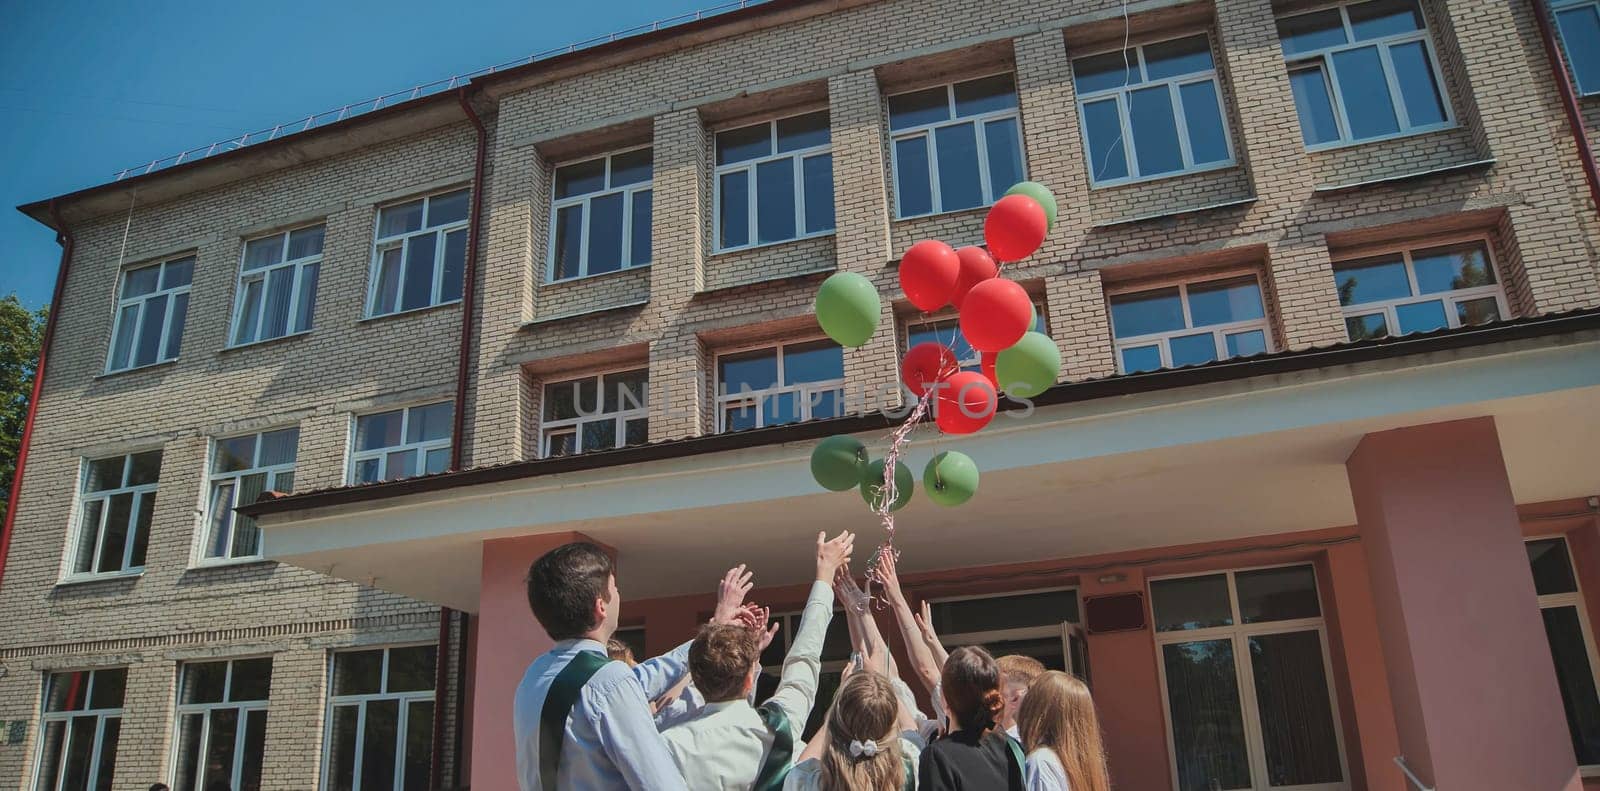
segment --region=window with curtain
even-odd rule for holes
[[[1313,566],[1297,565],[1152,580],[1150,590],[1164,699],[1173,747],[1172,767],[1179,791],[1265,790],[1282,788],[1335,790],[1345,788],[1344,756],[1334,703],[1325,632]]]
[[[646,147],[620,152],[558,167],[554,170],[548,280],[557,281],[596,275],[649,264],[652,255],[653,177],[653,148]]]
[[[111,351],[108,357],[107,371],[112,372],[145,366],[176,359],[179,353],[185,327],[195,256],[187,256],[161,263],[130,269],[123,273],[119,288]]]
[[[262,553],[260,532],[253,519],[235,513],[233,508],[255,502],[262,493],[270,491],[289,493],[293,491],[298,440],[298,428],[289,428],[218,440],[215,445],[211,466],[211,490],[201,557],[203,563],[258,559]]]
[[[1335,284],[1351,341],[1490,323],[1509,316],[1503,286],[1499,283],[1487,245],[1480,240],[1468,243],[1400,251],[1334,263]]]
[[[187,663],[181,666],[176,722],[175,791],[208,791],[223,786],[233,791],[260,791],[272,666],[271,657]]]
[[[1588,767],[1600,766],[1600,697],[1597,693],[1595,645],[1582,596],[1565,537],[1558,537],[1529,540],[1525,545],[1536,588],[1541,615],[1554,663],[1554,669],[1578,765]]]
[[[49,673],[46,678],[43,709],[39,728],[37,770],[34,791],[99,790],[112,788],[119,742],[127,669],[121,667]]]
[[[1565,55],[1574,77],[1578,92],[1584,96],[1600,94],[1600,4],[1592,0],[1556,0],[1552,4]]]
[[[1199,364],[1216,360],[1263,353],[1273,349],[1258,278],[1248,276],[1190,283],[1110,296],[1109,306],[1118,365],[1122,374]]]
[[[832,341],[822,340],[773,346],[721,354],[717,362],[717,397],[719,432],[777,425],[843,414],[843,349]]]
[[[548,384],[544,387],[542,432],[543,438],[542,455],[547,458],[640,444],[648,441],[648,369],[637,369],[601,374]]]
[[[460,300],[462,292],[468,230],[469,190],[461,189],[382,207],[379,211],[367,315],[372,317],[420,309]]]
[[[825,110],[717,132],[715,139],[716,166],[715,170],[716,236],[718,250],[730,250],[832,233],[835,228],[830,118]]]
[[[1203,34],[1075,59],[1072,65],[1092,184],[1102,186],[1233,165],[1231,146],[1209,38]]]
[[[334,652],[323,754],[323,788],[333,791],[428,791],[432,749],[436,648],[432,645]]]
[[[83,577],[141,572],[145,563],[162,459],[160,449],[88,461],[82,488],[69,577]]]
[[[325,229],[322,224],[247,241],[243,249],[231,345],[237,346],[309,331],[312,326]]]
[[[1278,30],[1305,144],[1311,148],[1389,138],[1450,127],[1453,123],[1437,60],[1422,11],[1416,0],[1370,0],[1278,19]]]
[[[889,96],[888,101],[897,219],[975,208],[991,204],[1015,184],[1026,178],[1014,75],[1005,73]]]
[[[449,463],[453,413],[452,401],[357,416],[350,474],[350,483],[366,483],[391,480],[445,471]]]

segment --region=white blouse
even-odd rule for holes
[[[1025,791],[1070,791],[1065,771],[1054,751],[1047,747],[1041,747],[1027,755],[1025,765]]]

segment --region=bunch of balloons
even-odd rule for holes
[[[921,342],[907,351],[899,369],[904,386],[929,408],[913,411],[913,420],[927,411],[944,434],[963,435],[978,432],[994,418],[1000,392],[1015,398],[1036,397],[1055,383],[1062,364],[1059,349],[1051,337],[1033,330],[1037,318],[1031,297],[1020,283],[1000,276],[1002,265],[1021,261],[1037,251],[1056,220],[1057,206],[1052,192],[1038,182],[1019,182],[989,209],[984,225],[985,247],[968,246],[957,249],[934,239],[918,241],[907,250],[899,265],[899,282],[908,302],[927,314],[954,306],[962,337],[980,356],[979,371],[962,370],[951,347],[938,341]],[[892,478],[895,496],[886,511],[898,510],[909,501],[914,484],[911,472],[896,460],[893,472],[886,470],[886,459],[872,460],[863,442],[841,434],[821,441],[811,456],[813,478],[823,487],[837,492],[856,487],[874,511],[885,512],[882,494]],[[867,343],[877,330],[882,305],[876,287],[861,274],[842,272],[829,277],[820,287],[814,306],[823,332],[843,346],[858,347]],[[977,492],[979,468],[968,455],[947,450],[936,455],[925,468],[923,482],[933,502],[946,506],[962,505]],[[897,444],[906,433],[896,432]]]

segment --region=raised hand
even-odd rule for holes
[[[836,596],[848,612],[859,613],[865,612],[869,603],[869,597],[856,582],[846,566],[841,566],[835,575],[833,586]]]
[[[854,534],[848,531],[841,531],[840,535],[832,539],[827,539],[824,532],[819,532],[817,539],[816,581],[831,583],[839,568],[849,563],[854,544]]]
[[[733,624],[745,596],[753,586],[752,582],[753,572],[746,571],[746,564],[741,564],[729,570],[719,582],[717,604],[710,622],[717,624]]]
[[[897,573],[895,553],[891,546],[886,545],[879,548],[878,554],[877,575],[885,596],[892,603],[901,603],[905,601]]]

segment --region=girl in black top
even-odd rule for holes
[[[1003,707],[998,666],[992,656],[982,647],[961,647],[951,652],[942,670],[941,689],[950,729],[947,735],[929,745],[920,758],[918,791],[957,791],[965,789],[976,791],[1020,791],[1024,788],[1023,765],[1020,747],[995,725]]]

